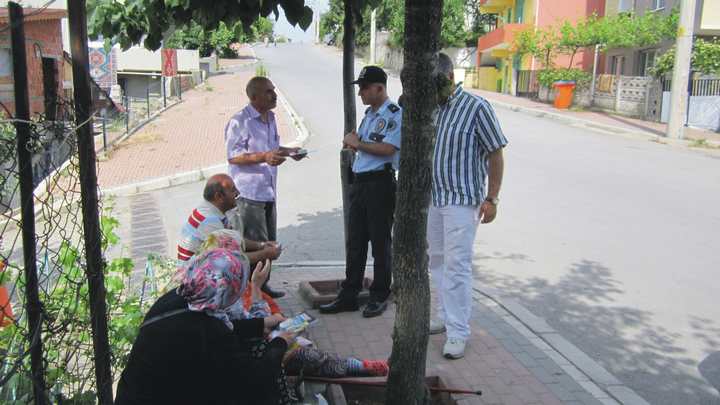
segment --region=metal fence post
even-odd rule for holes
[[[182,79],[180,75],[175,76],[179,79],[177,80],[178,86],[178,92],[179,100],[182,100]]]
[[[147,115],[147,119],[151,118],[150,117],[150,90],[149,85],[148,88],[146,90],[146,97]]]
[[[614,106],[615,113],[620,111],[621,102],[622,88],[622,77],[623,76],[619,75],[615,77],[617,77],[616,90],[616,96]]]
[[[33,391],[35,404],[44,405],[48,403],[45,381],[43,356],[41,304],[39,297],[37,267],[32,160],[31,154],[27,147],[30,137],[30,128],[28,122],[30,117],[29,94],[27,76],[27,65],[23,19],[23,8],[16,3],[8,2],[12,49],[14,86],[16,118],[26,122],[15,122],[17,137],[17,148],[21,201],[24,272],[26,280],[25,290],[28,325],[28,337],[30,350]]]
[[[164,75],[161,78],[162,93],[163,99],[163,108],[166,108],[167,106],[166,78]]]
[[[689,123],[690,109],[691,102],[694,91],[694,83],[695,85],[693,78],[695,72],[692,70],[690,70],[688,80],[688,94],[686,110],[686,114],[684,126],[688,126]]]
[[[96,160],[92,130],[92,101],[90,85],[86,7],[85,0],[69,0],[68,5],[68,13],[72,59],[75,117],[77,128],[79,167],[86,267],[85,271],[88,283],[90,314],[91,319],[96,386],[98,402],[102,405],[109,405],[113,403],[111,363],[108,333],[108,320],[104,279],[104,263],[101,244],[102,236],[99,217]]]
[[[102,125],[103,143],[103,151],[106,151],[107,147],[107,140],[106,119],[106,107],[101,110],[102,121]]]
[[[126,94],[124,98],[126,114],[125,115],[125,119],[126,133],[129,133],[129,125],[131,109],[130,104],[130,99]]]

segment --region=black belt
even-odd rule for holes
[[[369,182],[382,180],[390,178],[394,178],[394,171],[390,170],[382,170],[378,171],[374,171],[358,173],[354,173],[354,182]]]

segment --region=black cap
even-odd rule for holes
[[[361,71],[357,79],[350,84],[373,83],[380,83],[386,86],[387,80],[387,75],[381,67],[375,66],[365,66]]]

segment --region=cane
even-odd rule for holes
[[[318,382],[330,384],[363,386],[382,387],[386,387],[388,381],[367,381],[349,378],[332,378],[309,376],[304,376],[304,381],[314,382]],[[460,389],[441,387],[437,387],[429,386],[428,389],[432,392],[439,392],[452,394],[475,395],[482,396],[482,392],[478,389],[477,391]]]

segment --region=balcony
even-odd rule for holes
[[[487,53],[486,52],[509,51],[513,43],[515,35],[519,32],[529,27],[529,24],[516,23],[511,24],[506,24],[486,34],[478,39],[478,46],[477,51],[480,52]]]
[[[515,0],[480,0],[480,7],[481,12],[486,13],[498,13],[502,12],[508,8],[513,7]]]

